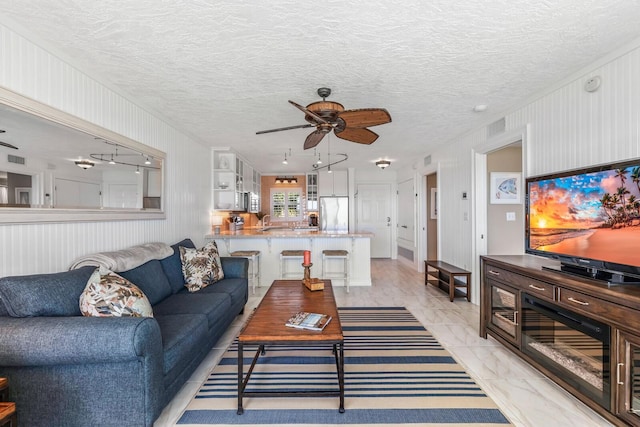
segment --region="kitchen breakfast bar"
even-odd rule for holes
[[[371,286],[370,249],[370,240],[373,234],[366,232],[345,232],[321,231],[316,228],[309,227],[293,228],[267,227],[265,228],[247,228],[235,231],[223,231],[205,236],[206,241],[216,240],[221,256],[227,256],[233,252],[255,250],[260,251],[260,283],[261,287],[267,287],[275,280],[280,279],[280,255],[282,251],[297,250],[303,251],[307,250],[311,252],[311,277],[322,278],[322,251],[327,250],[345,250],[349,252],[350,268],[350,286]],[[341,269],[341,260],[329,259],[327,263],[327,271],[333,271]],[[299,269],[301,280],[303,273],[302,262],[296,263],[289,261],[287,271],[291,272]],[[344,286],[343,280],[332,280],[334,287]]]

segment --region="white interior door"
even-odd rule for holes
[[[374,233],[374,237],[371,239],[370,248],[372,258],[391,258],[391,184],[357,184],[357,201],[356,205],[357,225],[357,231]]]
[[[59,178],[55,178],[55,206],[61,208],[97,208],[101,207],[100,185],[98,184]]]
[[[138,186],[135,184],[107,184],[107,201],[106,206],[110,207],[125,208],[141,208],[140,204],[141,198],[138,193]]]

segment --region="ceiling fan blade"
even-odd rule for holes
[[[391,122],[392,120],[390,115],[386,109],[378,108],[371,108],[369,109],[359,109],[349,110],[339,113],[339,117],[345,122],[346,127],[355,128],[362,128],[379,125]]]
[[[310,124],[306,124],[302,125],[298,125],[292,126],[273,129],[261,131],[256,132],[256,134],[262,134],[282,131],[295,129],[304,128],[314,127],[314,125]]]
[[[327,124],[330,123],[315,113],[311,111],[305,107],[290,100],[288,102],[290,103],[311,117],[319,123]]]
[[[324,136],[327,132],[325,132],[321,130],[317,130],[308,135],[308,136],[305,141],[304,146],[304,150],[309,149],[314,147],[318,145],[323,138]]]
[[[17,149],[19,148],[11,144],[4,142],[0,141],[0,145],[3,146],[14,149],[18,150]]]
[[[349,128],[347,127],[342,130],[336,129],[334,134],[339,138],[358,143],[363,144],[371,144],[378,138],[377,134],[365,128]]]

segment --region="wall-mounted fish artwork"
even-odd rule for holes
[[[517,204],[521,203],[521,173],[511,172],[492,172],[490,180],[490,202],[493,204]]]

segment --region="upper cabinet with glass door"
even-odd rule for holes
[[[306,174],[306,184],[307,206],[307,211],[318,211],[318,173],[316,172]]]
[[[251,211],[251,205],[255,206],[259,206],[259,201],[251,203],[251,197],[245,197],[245,193],[255,193],[259,199],[260,188],[259,183],[259,173],[254,169],[234,152],[228,148],[214,148],[212,151],[213,178],[212,187],[212,210],[235,211],[243,211],[247,210]],[[248,200],[250,206],[244,206]],[[258,181],[256,193],[256,176]]]
[[[212,185],[213,191],[213,210],[231,210],[235,209],[236,201],[236,157],[235,153],[228,151],[222,151],[214,150],[212,155],[213,171],[213,181]]]

